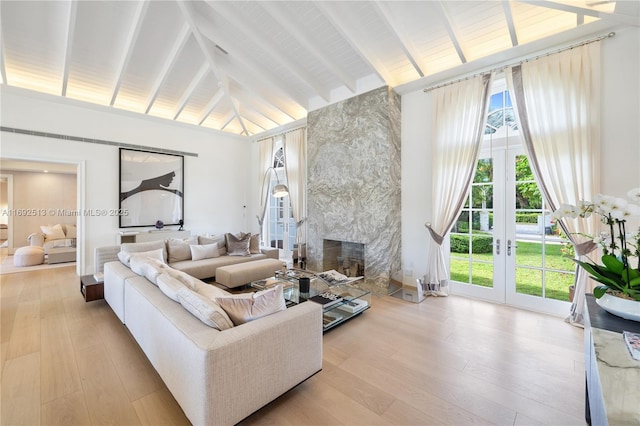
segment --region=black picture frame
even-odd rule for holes
[[[179,225],[184,218],[184,156],[180,155],[133,149],[119,148],[119,228],[156,226],[159,221],[166,225]]]

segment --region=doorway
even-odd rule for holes
[[[505,146],[483,153],[477,163],[475,177],[464,208],[450,233],[450,268],[453,292],[532,310],[558,315],[565,314],[569,308],[569,286],[573,284],[575,272],[572,247],[551,218],[529,165],[528,159],[522,148]]]

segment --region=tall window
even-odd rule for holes
[[[266,232],[268,237],[267,239],[269,246],[283,249],[283,255],[288,258],[293,251],[296,235],[296,229],[290,206],[290,197],[277,198],[270,196],[267,213],[268,217],[265,221]],[[273,161],[273,166],[278,176],[272,175],[270,185],[269,194],[278,182],[287,184],[286,180],[284,151],[280,143],[280,147],[276,149]]]

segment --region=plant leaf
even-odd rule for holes
[[[601,283],[612,287],[617,289],[625,287],[626,283],[623,282],[620,275],[617,275],[610,272],[593,264],[586,262],[576,260],[574,261],[586,270],[591,276],[595,280]]]
[[[615,273],[621,274],[624,269],[624,264],[613,255],[602,255],[602,261],[603,265],[609,270]]]
[[[602,297],[606,292],[608,289],[608,287],[606,286],[598,286],[594,288],[593,293],[594,297],[598,299]]]

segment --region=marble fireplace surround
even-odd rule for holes
[[[309,113],[307,121],[308,130],[307,145],[308,182],[307,191],[307,265],[310,270],[321,271],[324,267],[324,240],[345,241],[364,244],[364,279],[359,285],[378,294],[387,294],[391,277],[401,271],[401,192],[400,97],[391,88],[383,87]]]

